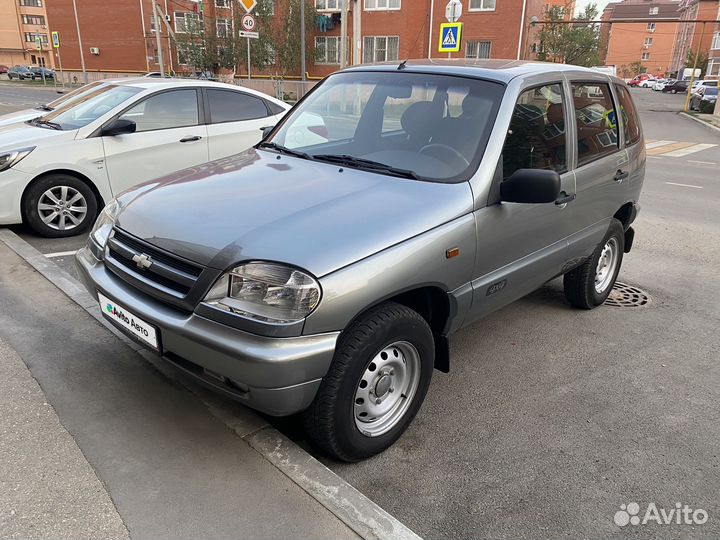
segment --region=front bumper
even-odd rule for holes
[[[81,278],[91,295],[96,298],[99,291],[157,328],[160,334],[161,356],[175,366],[204,384],[253,408],[274,416],[286,416],[303,410],[312,402],[322,379],[328,371],[334,352],[339,332],[287,338],[271,338],[248,333],[191,313],[183,312],[160,302],[131,287],[108,271],[102,262],[95,258],[87,247],[76,253],[76,261]]]
[[[21,207],[21,201],[22,195],[29,182],[33,179],[29,173],[22,172],[13,168],[0,172],[0,225],[17,224],[22,222]]]

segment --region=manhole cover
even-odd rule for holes
[[[605,305],[617,307],[644,307],[650,304],[651,300],[650,296],[642,290],[636,287],[620,282],[615,282],[613,288],[605,302]]]

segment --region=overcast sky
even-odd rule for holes
[[[576,13],[579,13],[583,11],[587,5],[593,3],[597,4],[599,15],[602,15],[603,10],[610,0],[600,0],[596,1],[590,0],[577,0],[576,7]]]

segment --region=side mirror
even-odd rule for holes
[[[134,133],[136,130],[136,124],[133,120],[118,118],[103,127],[101,134],[103,136],[115,136],[117,135]]]
[[[269,135],[274,128],[276,126],[272,125],[274,126],[265,126],[260,128],[262,135],[262,140],[265,140]]]
[[[508,178],[500,184],[501,201],[520,203],[551,203],[556,201],[560,193],[561,185],[561,180],[559,175],[556,171],[537,169],[518,169]]]

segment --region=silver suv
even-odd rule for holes
[[[327,77],[251,150],[136,187],[110,202],[100,214],[86,247],[76,255],[80,273],[108,319],[180,369],[222,393],[273,416],[301,413],[311,443],[337,459],[354,461],[379,453],[398,439],[420,409],[434,370],[449,370],[448,336],[563,274],[565,293],[570,305],[588,310],[605,302],[633,240],[632,228],[645,171],[645,150],[640,124],[629,92],[622,80],[582,68],[542,63],[411,61],[351,68]]]

